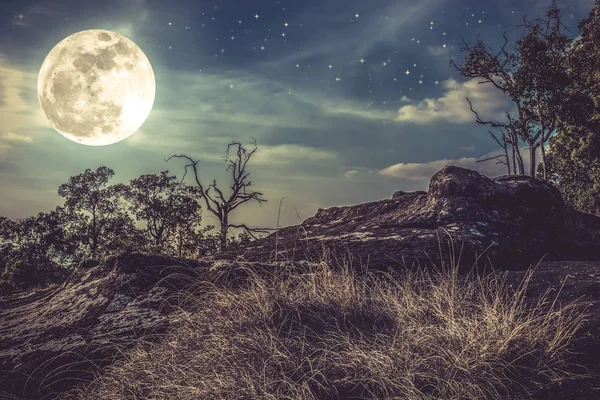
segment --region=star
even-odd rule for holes
[[[264,48],[266,47],[262,46],[260,47],[261,51],[264,50],[266,49]]]
[[[445,44],[443,44],[443,48],[446,48],[448,46]]]
[[[359,14],[357,14],[359,13],[355,14],[355,18],[359,18]]]
[[[170,22],[167,23],[169,24],[167,25],[172,26],[172,23]]]
[[[171,44],[170,46],[169,44],[168,49],[171,50],[172,48]]]
[[[421,84],[422,84],[422,80],[419,80],[418,83]]]
[[[331,69],[332,69],[332,65],[329,65],[328,68]]]
[[[439,83],[439,81],[436,80],[435,83],[437,86]]]
[[[238,24],[242,24],[242,20],[238,20]]]
[[[298,64],[296,64],[296,68],[299,68],[301,66]]]
[[[24,18],[23,14],[19,14],[18,17],[18,18],[22,20]]]
[[[434,25],[434,22],[432,21],[431,20],[430,25]]]
[[[408,70],[406,70],[405,74],[408,75],[410,74],[410,71]]]
[[[420,40],[417,40],[416,43],[419,44],[420,44]]]
[[[411,40],[414,42],[415,40],[414,36]]]
[[[234,88],[234,86],[235,85],[231,84],[230,83],[229,88],[233,89],[231,88]]]
[[[222,53],[226,52],[224,51],[226,50],[222,48],[220,51]]]
[[[254,19],[258,19],[260,17],[257,13],[254,17],[256,18]]]
[[[334,79],[339,82],[340,80],[341,82],[341,78],[337,77]]]
[[[446,32],[443,32],[443,36],[446,36]]]
[[[413,67],[417,67],[417,64],[415,63],[414,62]]]
[[[284,37],[285,37],[285,33],[282,33],[281,36]]]
[[[289,25],[286,21],[284,24],[285,27],[288,27]]]
[[[364,64],[365,61],[364,58],[362,58],[358,61],[362,64]]]
[[[481,25],[482,21],[481,19],[477,21],[479,22],[477,23],[480,23]]]
[[[382,65],[383,66],[387,66],[387,62],[383,62]]]
[[[233,36],[231,36],[231,40],[235,40],[235,37]]]

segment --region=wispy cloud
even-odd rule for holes
[[[323,150],[301,145],[285,144],[287,145],[267,146],[261,146],[253,156],[252,163],[256,165],[273,165],[292,164],[311,163],[324,161],[339,160],[338,153],[327,150]]]
[[[453,165],[475,170],[489,177],[494,177],[507,174],[507,169],[506,165],[499,163],[495,160],[480,162],[477,161],[497,156],[504,153],[501,151],[494,151],[479,157],[467,157],[456,159],[444,159],[421,163],[399,163],[380,170],[379,174],[384,176],[402,179],[410,181],[421,182],[425,186],[432,175],[447,165]],[[529,164],[529,152],[525,148],[521,152],[526,171]],[[536,156],[539,161],[540,151],[537,151]]]
[[[15,66],[8,64],[3,57],[0,56],[0,86],[3,90],[0,93],[0,135],[0,149],[5,149],[11,147],[11,143],[22,142],[32,142],[33,138],[31,132],[41,127],[46,127],[47,123],[43,114],[37,102],[36,88],[37,76],[35,73],[25,71]]]
[[[427,49],[427,53],[434,56],[445,56],[456,50],[456,47],[453,45],[446,45],[446,47],[445,48],[442,44],[437,46],[428,46]]]
[[[429,124],[442,121],[462,124],[473,123],[474,115],[471,111],[465,98],[468,98],[472,101],[474,109],[484,118],[502,119],[505,110],[510,108],[509,98],[491,84],[478,84],[481,80],[475,78],[462,83],[452,78],[443,82],[443,86],[446,92],[441,98],[427,98],[415,105],[405,105],[400,108],[395,119],[401,122],[410,122],[416,124]]]
[[[347,7],[341,7],[337,17],[333,18],[331,14],[323,14],[322,21],[313,21],[313,23],[331,26],[333,20],[340,24],[335,33],[319,34],[317,45],[314,44],[316,38],[306,35],[306,40],[312,44],[283,57],[275,58],[263,63],[262,67],[276,69],[312,59],[331,56],[332,49],[336,50],[338,64],[346,64],[350,62],[356,62],[363,57],[368,58],[370,53],[378,47],[397,44],[400,37],[407,37],[431,13],[447,4],[449,0],[424,0],[417,2],[405,0],[398,0],[373,8],[368,1],[354,7],[352,12],[349,12]],[[369,14],[367,18],[358,18],[353,24],[348,21],[353,18],[354,10],[364,14]],[[318,19],[321,13],[315,13],[311,18]],[[361,38],[359,40],[348,38]]]
[[[29,136],[18,135],[12,132],[8,132],[0,135],[0,139],[6,142],[32,142],[32,138],[33,137]]]

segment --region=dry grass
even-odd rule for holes
[[[402,279],[363,271],[358,275],[344,265],[335,269],[323,262],[302,274],[258,273],[256,265],[243,266],[245,279],[234,284],[222,285],[222,277],[195,289],[186,299],[184,322],[158,343],[142,344],[108,369],[90,385],[71,394],[70,398],[85,399],[377,399],[489,399],[526,398],[535,386],[565,377],[567,347],[583,318],[574,304],[558,307],[546,295],[533,306],[524,302],[524,292],[532,273],[528,273],[521,286],[514,289],[507,285],[503,275],[493,274],[486,277],[460,277],[455,266],[436,272],[406,272]]]

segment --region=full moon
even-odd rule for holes
[[[120,34],[104,30],[86,30],[71,35],[58,43],[47,55],[41,67],[37,84],[38,100],[48,120],[57,131],[65,137],[77,143],[94,146],[108,145],[121,141],[136,132],[142,125],[150,114],[155,99],[155,81],[153,69],[147,57],[135,43]]]

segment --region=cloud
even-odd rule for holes
[[[339,158],[338,153],[331,151],[318,149],[311,147],[301,145],[283,144],[285,145],[269,146],[261,145],[252,157],[252,163],[256,165],[280,165],[287,164],[310,163],[335,160]]]
[[[346,177],[344,178],[350,179],[354,177],[359,171],[357,170],[348,170],[350,171],[346,171],[344,175]]]
[[[411,99],[405,95],[403,95],[400,100],[401,102],[405,102],[409,103],[412,102],[412,99]]]
[[[32,142],[32,140],[31,136],[24,136],[15,134],[12,132],[8,132],[0,135],[0,139],[6,142]]]
[[[444,49],[443,45],[440,45],[436,46],[428,46],[427,48],[427,52],[431,55],[436,56],[449,55],[451,51],[453,51],[457,48],[453,45],[447,45]]]
[[[372,51],[383,46],[397,44],[398,38],[407,37],[418,28],[424,19],[447,4],[449,0],[423,0],[416,2],[409,0],[388,1],[375,8],[368,2],[357,3],[349,13],[348,7],[339,7],[331,12],[314,11],[311,18],[316,26],[329,26],[333,23],[339,24],[334,33],[323,34],[321,29],[315,29],[314,36],[304,35],[307,45],[300,51],[267,61],[261,65],[274,70],[321,57],[330,58],[332,49],[336,49],[338,64],[355,63],[362,57],[367,58]],[[348,23],[355,12],[362,13],[369,14],[368,18],[361,18],[354,23]],[[360,38],[360,40],[353,40],[348,38]],[[329,4],[337,4],[335,1]]]
[[[446,92],[441,98],[427,98],[415,105],[405,105],[400,108],[395,119],[397,121],[418,124],[429,124],[443,121],[462,124],[473,123],[475,118],[466,100],[467,96],[472,102],[474,108],[482,118],[503,119],[504,111],[508,109],[510,104],[508,96],[504,95],[490,83],[479,84],[480,79],[475,78],[462,83],[452,78],[442,82]]]
[[[496,165],[493,161],[487,162],[477,163],[478,158],[470,157],[456,159],[449,159],[437,160],[425,163],[402,163],[396,164],[379,171],[381,175],[413,181],[427,181],[438,171],[447,165],[454,165],[475,170],[487,176],[496,176],[506,174],[506,167],[503,165]]]
[[[27,71],[15,66],[9,65],[0,54],[0,86],[3,90],[0,93],[0,152],[3,153],[15,143],[33,142],[33,137],[31,133],[42,127],[48,127],[48,124],[38,103],[36,91],[37,74]]]
[[[421,163],[399,163],[380,170],[379,174],[387,177],[398,178],[410,181],[421,181],[424,188],[433,175],[447,165],[453,165],[474,170],[479,172],[489,177],[494,177],[507,174],[507,169],[506,165],[497,163],[495,160],[480,162],[477,161],[504,154],[502,150],[489,153],[477,158],[473,157],[465,157],[457,159],[444,159]],[[528,172],[529,160],[529,153],[527,149],[521,149],[521,155],[523,159],[526,174]],[[541,153],[538,148],[536,155],[536,159],[539,163]]]

